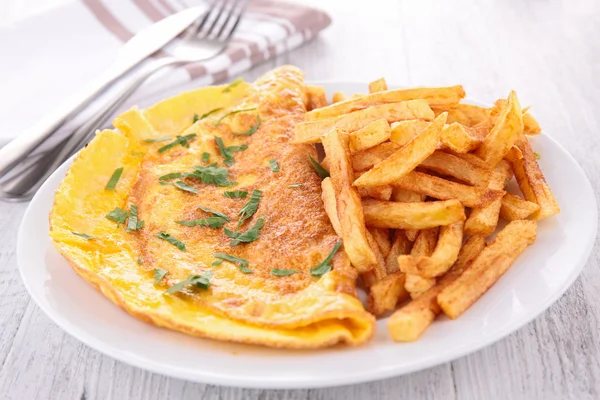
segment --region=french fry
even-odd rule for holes
[[[509,221],[525,219],[532,215],[540,209],[540,205],[520,198],[520,197],[507,192],[503,197],[500,210],[500,217],[505,220]]]
[[[525,249],[536,240],[536,221],[520,220],[510,222],[479,255],[473,262],[470,268],[464,271],[462,275],[440,292],[437,297],[438,303],[448,317],[455,319],[465,311],[493,285],[508,269]]]
[[[364,171],[370,169],[376,164],[382,161],[392,155],[400,148],[396,143],[387,142],[365,150],[355,154],[352,158],[353,169],[356,171]]]
[[[486,236],[492,234],[495,230],[497,226],[502,202],[502,198],[498,198],[484,208],[473,208],[468,218],[465,223],[464,230],[466,235],[482,235]],[[489,188],[496,190],[501,190],[505,188],[508,181],[512,175],[512,170],[510,164],[503,160],[496,166],[494,178],[490,181]]]
[[[387,257],[391,249],[392,245],[390,238],[390,233],[389,229],[383,228],[371,228],[367,230],[371,233],[371,234],[376,242],[380,250],[384,257]]]
[[[386,141],[390,138],[391,130],[389,123],[384,119],[379,119],[370,123],[364,127],[356,131],[349,133],[349,147],[351,154],[355,154],[363,150],[373,147]]]
[[[437,302],[437,295],[446,287],[461,275],[464,270],[469,267],[472,262],[485,247],[486,241],[484,237],[480,236],[472,236],[465,243],[460,250],[458,257],[451,270],[438,281],[433,287],[411,302],[394,313],[387,322],[388,330],[393,340],[397,342],[409,342],[417,340],[432,323],[441,310]]]
[[[369,83],[369,93],[373,93],[377,92],[386,91],[388,90],[387,84],[384,78],[381,78]]]
[[[397,187],[393,187],[392,198],[391,196],[392,201],[399,202],[421,202],[425,201],[426,196],[422,194],[418,193],[412,191]],[[405,232],[406,237],[412,242],[415,241],[418,234],[418,230],[412,229],[406,229]]]
[[[441,227],[437,244],[435,249],[430,256],[422,256],[416,260],[417,268],[421,277],[428,278],[432,278],[437,277],[445,273],[456,261],[462,245],[463,235],[463,227],[464,223],[462,221],[453,224]]]
[[[496,200],[500,199],[504,194],[504,190],[495,190],[484,187],[469,186],[447,180],[416,171],[412,171],[394,182],[394,186],[396,186],[442,200],[458,199],[465,207],[484,207]]]
[[[468,161],[458,156],[440,151],[436,151],[421,163],[420,167],[430,170],[442,175],[450,176],[474,186],[487,186],[493,175],[491,170],[482,168],[474,165]]]
[[[425,100],[432,107],[447,106],[453,104],[457,104],[465,95],[464,89],[460,86],[454,86],[450,87],[430,88],[401,89],[372,93],[355,99],[351,99],[340,102],[333,101],[335,104],[309,112],[305,115],[305,121],[315,121],[333,118],[367,108],[389,103],[394,103],[415,100]]]
[[[384,201],[389,201],[391,197],[393,190],[392,185],[381,185],[383,186],[366,187],[362,187],[356,188],[361,198],[371,198]],[[356,172],[354,176],[356,180],[357,178],[365,172]]]
[[[408,101],[385,104],[357,111],[334,118],[324,120],[303,122],[296,125],[294,143],[318,143],[321,139],[323,135],[334,127],[348,132],[352,132],[362,128],[374,121],[378,119],[385,119],[389,123],[402,120],[413,119],[422,119],[429,120],[433,119],[433,112],[425,100],[412,100]]]
[[[413,299],[425,292],[435,284],[435,278],[425,278],[413,273],[417,268],[416,261],[422,257],[431,255],[435,249],[438,238],[439,228],[434,228],[421,230],[412,248],[410,255],[402,255],[398,257],[398,262],[400,270],[406,274],[405,287]]]
[[[328,216],[336,234],[340,237],[342,237],[342,232],[340,222],[337,213],[337,207],[336,203],[335,190],[331,181],[331,177],[327,177],[321,181],[322,193],[322,198],[324,205],[325,210]]]
[[[461,103],[457,104],[454,104],[447,107],[439,107],[432,106],[436,116],[444,112],[448,112],[448,116],[447,120],[448,124],[458,123],[465,126],[472,127],[484,124],[490,124],[489,109],[475,105]]]
[[[536,135],[541,133],[541,128],[539,124],[535,118],[529,113],[524,113],[523,116],[524,133],[528,135]]]
[[[524,157],[520,160],[513,160],[512,165],[515,177],[526,200],[533,202],[539,205],[540,209],[530,216],[535,220],[540,220],[556,214],[560,212],[560,208],[556,201],[550,188],[546,182],[543,174],[538,164],[534,153],[527,139],[522,135],[517,142],[517,146],[521,151]]]
[[[306,90],[309,97],[308,108],[310,110],[312,110],[328,106],[328,101],[327,101],[325,89],[321,86],[311,85],[306,85]]]
[[[415,229],[407,229],[406,228],[405,233],[406,236],[409,241],[414,242],[416,239],[419,233],[419,230]]]
[[[392,246],[386,259],[386,269],[388,274],[391,274],[395,272],[399,271],[398,256],[407,254],[411,254],[410,253],[412,246],[412,242],[408,240],[406,236],[402,230],[397,230]]]
[[[346,97],[344,93],[342,92],[335,92],[332,97],[332,103],[338,103],[343,101],[346,100]]]
[[[416,120],[409,120],[401,121],[393,123],[390,136],[390,140],[400,146],[403,146],[409,142],[415,137],[419,134],[430,124],[429,122],[415,119]]]
[[[466,153],[479,147],[486,135],[487,131],[486,129],[471,128],[456,122],[445,126],[442,132],[441,139],[441,143],[453,151],[459,153]]]
[[[383,279],[387,274],[385,262],[385,258],[380,250],[377,242],[368,230],[366,236],[370,247],[376,259],[375,263],[370,270],[366,271],[361,274],[361,278],[365,287],[369,288],[375,284]]]
[[[478,148],[475,153],[478,156],[484,161],[489,168],[495,167],[505,156],[523,132],[523,128],[522,111],[515,92],[511,91],[506,105],[502,110],[494,126]]]
[[[386,159],[378,164],[354,182],[354,186],[378,186],[392,183],[412,171],[423,161],[434,152],[439,142],[442,129],[445,123],[446,115],[442,114],[422,132],[411,141]]]
[[[379,316],[388,311],[394,310],[398,302],[408,298],[408,293],[405,289],[405,275],[399,271],[392,274],[375,283],[370,289],[367,302],[367,310],[375,316]]]
[[[366,199],[362,202],[366,226],[380,228],[411,229],[424,229],[448,225],[461,221],[466,219],[464,208],[460,202],[455,199],[443,201],[437,201],[418,203],[407,203],[387,202],[376,200]],[[338,215],[341,213],[338,208]]]
[[[323,145],[329,161],[331,178],[335,191],[337,211],[345,250],[350,260],[358,272],[365,272],[371,269],[376,262],[376,257],[368,242],[361,201],[358,193],[351,185],[354,175],[350,161],[346,134],[337,129],[332,129],[323,138]]]

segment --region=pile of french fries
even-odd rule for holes
[[[417,340],[441,312],[453,319],[457,318],[486,292],[536,238],[537,221],[557,214],[560,209],[540,169],[527,136],[539,134],[541,130],[536,120],[521,106],[514,91],[488,108],[461,103],[465,95],[462,86],[389,90],[383,78],[369,84],[369,94],[356,94],[347,99],[343,93],[335,93],[329,105],[323,87],[308,86],[309,108],[304,122],[295,127],[295,143],[322,143],[325,151],[322,165],[331,175],[322,181],[322,195],[326,211],[337,234],[343,239],[344,249],[368,293],[368,310],[377,317],[388,316],[388,328],[393,339],[400,342]],[[507,184],[514,176],[522,195],[507,192]]]

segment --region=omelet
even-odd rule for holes
[[[376,323],[356,297],[356,276],[327,217],[320,196],[320,179],[309,164],[308,155],[316,156],[315,146],[291,144],[294,126],[304,120],[307,98],[301,70],[287,66],[274,70],[251,85],[237,80],[230,85],[204,88],[184,93],[143,110],[135,108],[116,117],[113,130],[99,131],[91,143],[78,154],[57,191],[50,217],[50,235],[55,245],[77,273],[130,315],[158,326],[201,337],[281,348],[319,348],[340,343],[358,345],[372,338]]]

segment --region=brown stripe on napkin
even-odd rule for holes
[[[83,3],[104,27],[124,42],[133,37],[133,33],[126,29],[112,14],[99,0],[83,0]]]

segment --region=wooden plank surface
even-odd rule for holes
[[[546,130],[568,150],[584,169],[598,196],[600,189],[600,6],[595,0],[564,1],[539,1],[412,0],[364,2],[312,0],[330,13],[335,23],[320,37],[292,54],[282,56],[243,75],[247,79],[253,79],[276,65],[291,63],[305,69],[308,80],[339,80],[368,81],[384,75],[389,82],[404,85],[437,85],[462,83],[470,98],[488,100],[506,96],[510,89],[516,89],[523,105],[533,105],[532,111]],[[581,276],[560,300],[533,322],[496,344],[453,362],[409,375],[372,383],[327,389],[282,391],[233,389],[192,383],[147,372],[113,360],[71,338],[49,320],[30,299],[20,281],[15,258],[16,234],[26,205],[0,203],[0,381],[1,399],[199,399],[314,400],[339,398],[347,400],[378,399],[594,399],[600,398],[600,252],[597,244]],[[24,2],[9,0],[2,9],[22,11]]]

